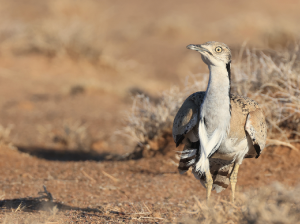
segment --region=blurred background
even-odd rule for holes
[[[82,131],[91,136],[96,148],[108,147],[112,134],[121,127],[125,111],[132,107],[131,94],[144,93],[154,98],[160,96],[162,92],[174,85],[183,86],[187,76],[207,71],[199,56],[187,50],[186,45],[193,43],[202,43],[213,40],[223,42],[230,46],[232,50],[239,49],[242,44],[259,49],[281,49],[299,37],[300,3],[293,0],[281,1],[277,0],[267,1],[198,1],[154,1],[143,2],[131,0],[127,1],[98,1],[54,0],[48,1],[30,0],[26,1],[18,0],[0,0],[0,124],[11,129],[11,141],[17,145],[47,145],[64,127],[87,129]],[[117,148],[122,148],[124,144],[120,144]],[[61,141],[58,136],[56,143]],[[117,143],[115,138],[112,142]]]

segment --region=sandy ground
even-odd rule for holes
[[[201,185],[191,174],[179,175],[174,164],[174,153],[170,152],[166,155],[158,155],[153,158],[145,158],[137,160],[121,161],[105,161],[95,154],[92,159],[81,153],[65,156],[66,152],[31,150],[31,155],[21,152],[16,149],[1,147],[1,177],[0,181],[1,193],[1,220],[17,220],[21,223],[31,220],[42,222],[72,223],[72,221],[81,223],[130,222],[145,223],[157,221],[176,222],[189,214],[195,204],[195,196],[201,201],[205,203],[205,190]],[[299,160],[299,155],[288,148],[276,148],[268,148],[259,159],[245,160],[239,171],[237,193],[251,191],[264,187],[276,182],[292,187],[299,184],[298,171],[300,167]],[[229,200],[230,188],[220,194],[213,193],[213,200]],[[55,200],[51,201],[45,198],[40,198],[39,192],[43,192],[44,185]],[[88,160],[78,161],[78,156],[87,157]]]

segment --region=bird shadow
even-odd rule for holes
[[[102,208],[99,209],[95,208],[82,208],[73,206],[65,205],[61,203],[52,201],[54,200],[51,193],[47,191],[46,186],[43,186],[44,189],[45,190],[37,193],[41,196],[37,197],[31,197],[12,199],[0,200],[0,208],[3,209],[12,211],[15,210],[15,211],[20,210],[25,212],[42,211],[51,211],[55,208],[62,211],[71,210],[85,212],[102,212]]]
[[[101,209],[87,208],[83,208],[66,205],[62,204],[62,203],[44,200],[43,201],[41,197],[30,197],[26,198],[18,198],[14,199],[0,200],[0,208],[8,210],[8,211],[19,210],[26,212],[43,211],[52,211],[55,207],[59,210],[63,211],[70,210],[86,212],[102,212]]]
[[[72,161],[98,161],[96,162],[103,161],[121,161],[134,160],[138,160],[145,157],[144,151],[149,151],[153,153],[149,157],[153,157],[159,154],[165,154],[166,146],[162,147],[158,150],[148,150],[144,148],[136,147],[132,152],[124,154],[118,154],[106,152],[99,153],[99,152],[92,150],[87,151],[83,151],[75,149],[60,149],[48,148],[36,146],[26,146],[18,145],[14,147],[16,147],[18,151],[29,154],[30,155],[39,158],[51,161],[59,161],[63,162]]]
[[[105,152],[101,153],[99,153],[93,150],[87,151],[83,151],[67,149],[56,149],[39,147],[31,146],[16,146],[17,150],[21,152],[26,153],[30,155],[38,158],[45,159],[51,161],[60,161],[64,162],[69,161],[117,161],[124,160],[124,155],[114,154]]]
[[[0,200],[0,207],[1,211],[7,213],[21,211],[26,213],[30,213],[42,211],[53,213],[56,213],[56,211],[65,212],[70,212],[81,216],[82,217],[88,216],[88,218],[92,216],[107,219],[105,220],[110,220],[112,215],[124,221],[129,219],[125,213],[117,211],[111,210],[106,210],[102,207],[98,205],[98,208],[90,208],[88,207],[84,208],[73,206],[66,205],[59,202],[55,202],[51,200],[44,200],[40,197],[30,197],[26,198],[20,198],[4,200]]]
[[[111,210],[106,211],[103,207],[99,206],[96,208],[90,208],[88,207],[84,208],[73,206],[66,205],[59,202],[55,202],[50,192],[49,193],[44,185],[43,187],[45,191],[37,193],[42,196],[37,197],[15,198],[17,199],[0,200],[0,209],[5,212],[15,212],[19,211],[31,213],[33,212],[44,211],[51,212],[60,211],[65,212],[63,211],[78,212],[83,217],[87,215],[89,216],[94,216],[107,219],[108,220],[111,218],[110,215],[118,216],[121,219],[125,220],[128,218],[125,213]]]

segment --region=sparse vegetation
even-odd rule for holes
[[[91,150],[92,138],[88,131],[88,127],[80,121],[64,120],[58,125],[51,125],[51,124],[43,126],[37,126],[40,135],[39,137],[40,141],[44,144],[48,144],[49,147],[55,147],[84,152],[87,152]]]
[[[5,216],[4,223],[14,223],[20,220],[17,212],[25,211],[29,212],[39,211],[38,213],[28,214],[24,216],[22,220],[26,223],[41,223],[46,222],[62,223],[66,221],[72,221],[69,219],[65,219],[63,214],[66,210],[69,215],[79,215],[82,220],[101,220],[101,221],[142,223],[146,222],[175,223],[187,223],[191,224],[202,223],[243,223],[247,224],[252,223],[300,223],[300,188],[296,187],[288,189],[276,182],[275,184],[262,188],[258,191],[250,191],[239,193],[234,204],[227,200],[219,198],[215,200],[208,205],[195,196],[187,203],[173,203],[173,212],[168,207],[168,203],[164,203],[157,205],[141,202],[133,204],[126,202],[117,204],[107,205],[96,209],[86,208],[78,208],[65,205],[47,196],[50,194],[46,189],[43,196],[23,198],[13,201],[8,201],[3,206],[4,211],[11,209],[13,211]]]
[[[173,120],[179,108],[187,96],[192,93],[200,90],[204,90],[206,83],[205,81],[201,82],[197,81],[196,76],[192,75],[191,77],[187,77],[186,82],[186,86],[183,90],[175,86],[171,87],[168,91],[163,92],[161,98],[156,101],[158,102],[152,102],[149,97],[143,94],[138,94],[133,97],[133,104],[130,112],[128,112],[125,118],[125,128],[118,132],[118,133],[127,137],[128,141],[136,143],[136,147],[133,153],[134,154],[141,152],[142,155],[153,155],[153,151],[155,152],[159,150],[163,151],[172,135],[172,130]]]
[[[13,129],[13,125],[8,125],[10,126],[5,127],[1,125],[0,126],[0,145],[3,145],[11,147],[13,146],[11,138],[11,130]]]
[[[230,222],[235,223],[300,223],[300,188],[288,189],[277,183],[271,186],[263,188],[256,192],[246,192],[239,194],[237,202],[234,204],[228,201],[222,200],[218,200],[214,202],[209,206],[202,203],[195,197],[194,211],[188,211],[188,213],[193,214],[192,217],[185,221],[187,223],[226,223]]]
[[[292,51],[287,49],[280,51],[265,52],[253,49],[252,50],[241,48],[239,55],[235,61],[236,63],[233,67],[233,81],[232,83],[233,91],[239,94],[248,96],[257,101],[263,109],[269,126],[268,134],[269,138],[276,138],[285,142],[299,142],[300,100],[299,101],[300,88],[300,82],[299,78],[300,70],[300,53],[298,45],[292,47]]]
[[[133,97],[133,104],[131,110],[127,115],[126,120],[126,127],[120,133],[128,137],[128,139],[138,144],[136,150],[158,150],[165,146],[164,138],[166,133],[171,134],[170,128],[177,110],[179,109],[180,103],[182,103],[184,99],[184,94],[181,93],[178,88],[174,87],[168,91],[164,92],[163,95],[157,104],[150,101],[149,97],[139,94]]]
[[[78,59],[82,58],[94,61],[98,61],[102,51],[101,40],[103,35],[101,31],[95,28],[96,24],[94,23],[90,25],[85,21],[76,19],[76,11],[81,9],[79,3],[67,1],[58,1],[38,3],[38,6],[32,6],[33,10],[40,8],[40,13],[44,13],[46,15],[53,15],[50,19],[44,18],[41,20],[28,23],[20,21],[10,21],[9,23],[4,19],[0,25],[0,49],[7,54],[24,55],[33,54],[37,54],[52,58],[55,57],[68,56],[74,59]],[[85,4],[86,10],[92,10],[93,4],[90,2]],[[66,10],[70,13],[69,16],[64,15]],[[29,7],[25,5],[21,5],[24,7]]]

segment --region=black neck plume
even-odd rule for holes
[[[231,74],[230,65],[231,61],[229,61],[226,65],[226,69],[228,73],[229,85],[228,93],[229,97],[230,112],[231,115],[231,105],[230,100],[231,86]]]
[[[231,72],[230,67],[231,61],[230,61],[226,64],[226,68],[228,73],[229,82],[231,85]]]

